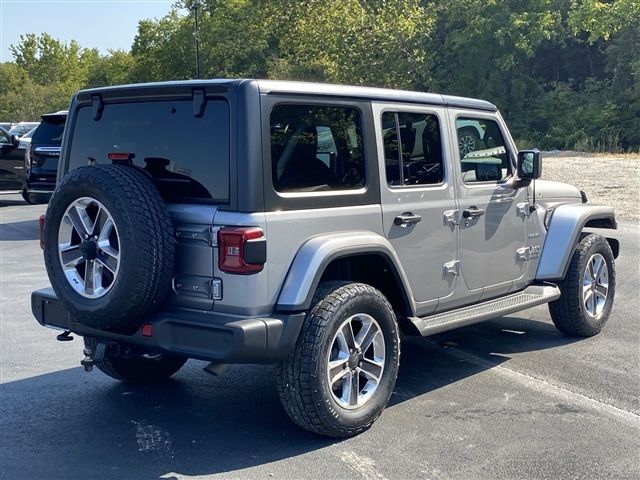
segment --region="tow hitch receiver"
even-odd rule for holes
[[[86,372],[91,372],[95,363],[103,360],[105,355],[107,344],[103,342],[98,342],[96,346],[95,351],[89,347],[84,347],[83,354],[85,355],[84,359],[80,362]]]

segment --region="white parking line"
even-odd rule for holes
[[[555,385],[544,379],[537,378],[527,373],[524,373],[502,365],[497,365],[467,352],[456,349],[447,348],[443,350],[447,353],[457,358],[482,367],[495,374],[499,375],[526,387],[536,391],[580,406],[609,416],[614,417],[635,427],[640,429],[640,415],[608,403],[594,399],[580,393],[574,392],[564,387]],[[430,341],[435,346],[439,346],[436,342]]]
[[[340,454],[340,459],[357,474],[367,480],[386,480],[386,477],[376,470],[374,460],[368,457],[360,455],[352,451],[345,451]]]

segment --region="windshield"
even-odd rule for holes
[[[38,127],[34,127],[27,133],[22,137],[23,139],[26,138],[31,138],[36,130],[37,128]]]

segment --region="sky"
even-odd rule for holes
[[[130,49],[137,30],[138,20],[153,18],[161,18],[169,12],[174,0],[0,0],[0,62],[11,61],[10,45],[19,43],[20,36],[29,33],[48,33],[52,36],[66,42],[74,39],[84,48],[96,48],[102,53],[106,53],[108,49]]]

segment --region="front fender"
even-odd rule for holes
[[[399,283],[407,303],[413,310],[412,294],[406,276],[399,260],[392,246],[388,240],[377,233],[366,231],[355,231],[321,235],[308,240],[300,249],[296,255],[285,280],[275,308],[280,311],[296,311],[307,310],[310,306],[317,287],[326,268],[331,262],[340,258],[356,255],[373,254],[383,256]]]
[[[571,257],[584,227],[617,228],[614,209],[607,206],[596,206],[584,204],[565,204],[555,208],[547,232],[536,274],[536,280],[560,280],[565,277]]]

